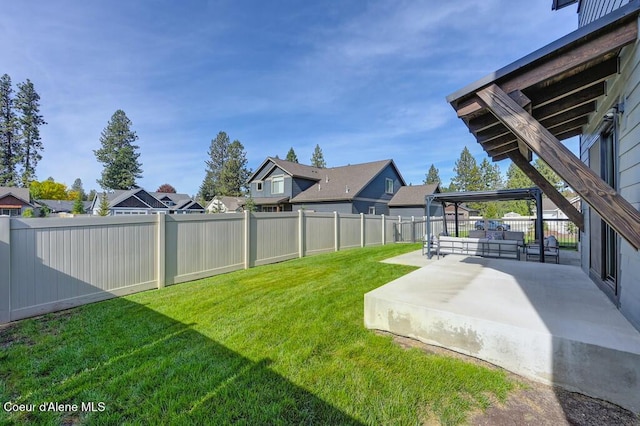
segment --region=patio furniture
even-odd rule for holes
[[[469,238],[441,236],[438,243],[438,249],[440,254],[460,254],[503,258],[520,259],[520,249],[517,240],[508,240],[484,238]]]
[[[427,238],[426,234],[423,240],[422,255],[429,254],[433,252],[435,252],[437,256],[438,260],[440,255],[439,244],[438,238],[434,235],[431,236],[431,242],[427,242]]]
[[[559,244],[555,236],[551,236],[544,238],[544,253],[545,259],[548,257],[555,258],[555,263],[559,265]],[[525,251],[526,253],[526,260],[529,260],[531,258],[540,258],[540,246],[538,241],[534,241],[534,243],[526,245]]]

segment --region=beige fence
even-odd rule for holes
[[[296,212],[295,213],[259,213],[204,215],[154,215],[144,216],[19,219],[0,216],[0,324],[105,299],[279,261],[348,248],[393,243],[393,224],[383,216]]]

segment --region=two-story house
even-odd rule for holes
[[[301,209],[319,212],[325,212],[379,214],[389,214],[388,203],[405,182],[393,160],[387,160],[329,168],[319,168],[268,157],[249,178],[250,193],[259,211],[293,211]]]

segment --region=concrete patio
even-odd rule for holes
[[[387,261],[393,263],[411,264],[422,268],[364,295],[365,326],[412,338],[482,359],[537,381],[556,384],[568,389],[613,402],[635,412],[640,412],[640,335],[578,266],[451,255],[429,260],[418,251]],[[575,265],[578,253],[559,258]]]

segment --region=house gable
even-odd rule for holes
[[[132,195],[132,196],[128,197],[117,204],[112,206],[112,208],[141,208],[148,209],[151,207],[138,198]]]

